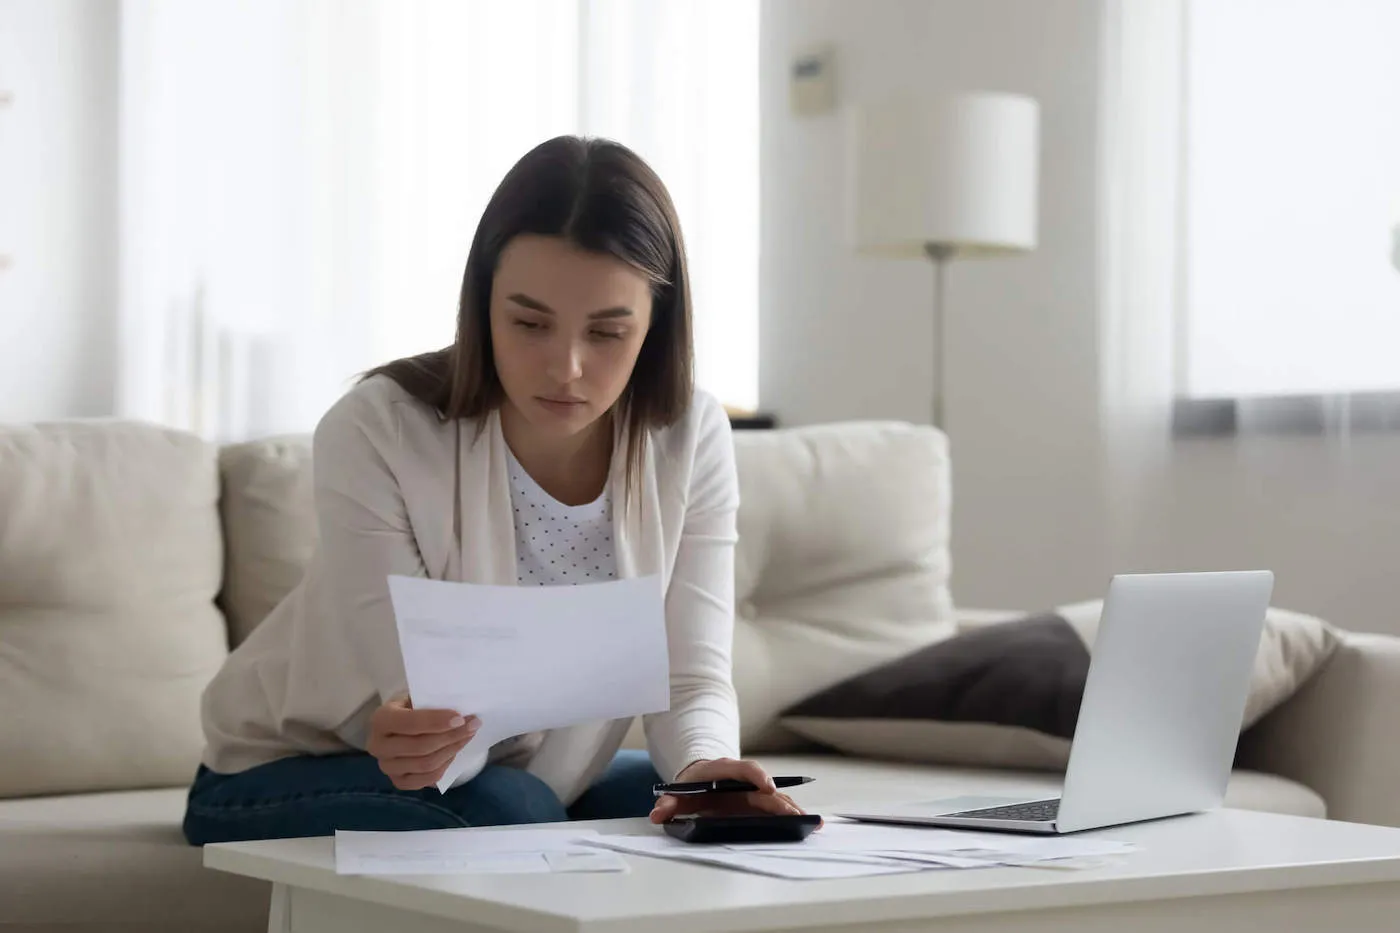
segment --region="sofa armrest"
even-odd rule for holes
[[[1320,671],[1292,697],[1245,734],[1240,741],[1239,765],[1293,779],[1318,792],[1326,802],[1330,819],[1400,827],[1400,743],[1397,739],[1396,711],[1400,709],[1400,638],[1380,635],[1345,633],[1337,650]]]

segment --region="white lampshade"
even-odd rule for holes
[[[852,213],[855,248],[862,253],[895,257],[925,256],[928,243],[940,246],[957,256],[988,256],[1032,250],[1036,246],[1039,114],[1037,102],[1025,96],[996,93],[971,93],[932,99],[900,98],[854,111],[851,124]]]

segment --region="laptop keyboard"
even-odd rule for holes
[[[962,811],[946,815],[962,818],[1009,820],[1032,822],[1046,822],[1053,821],[1057,818],[1060,800],[1057,798],[1008,806],[985,808]]]

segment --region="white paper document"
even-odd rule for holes
[[[392,832],[336,831],[334,843],[337,874],[368,874],[525,873],[627,871],[626,862],[615,854],[582,845],[580,840],[596,835],[593,831],[528,829],[512,830],[463,829]]]
[[[1095,863],[1093,859],[1135,851],[1133,845],[1096,839],[1061,837],[1023,837],[1001,834],[834,822],[799,843],[751,843],[720,845],[693,845],[665,836],[597,836],[579,840],[582,844],[645,856],[693,861],[791,879],[843,878],[938,869],[965,869],[1012,865],[1084,867]]]
[[[570,726],[587,721],[617,719],[662,711],[669,707],[669,673],[663,599],[659,577],[654,575],[586,585],[557,587],[494,586],[389,576],[389,586],[410,693],[415,707],[451,709],[482,720],[477,735],[448,768],[437,786],[443,792],[494,743],[515,735]]]
[[[745,852],[718,845],[693,845],[665,836],[600,836],[580,841],[587,845],[631,854],[716,865],[771,876],[792,879],[829,879],[903,873],[923,870],[927,866],[890,860],[831,857],[802,858],[795,853],[780,855],[761,852]]]
[[[836,821],[828,821],[821,830],[812,834],[798,848],[810,851],[868,853],[901,853],[931,856],[953,856],[961,859],[982,860],[1014,856],[1033,859],[1100,857],[1134,851],[1132,844],[1075,836],[1036,836]],[[732,849],[756,852],[771,850],[789,851],[795,847],[793,843],[746,843],[731,845]]]

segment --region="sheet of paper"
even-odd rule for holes
[[[734,851],[723,847],[692,845],[664,836],[599,836],[582,841],[587,845],[645,856],[695,862],[737,869],[754,873],[789,879],[833,879],[913,872],[928,867],[909,862],[902,863],[892,860],[875,860],[860,856],[844,858],[839,855],[807,859],[791,854],[773,856],[763,853]]]
[[[590,848],[586,850],[575,850],[543,853],[551,873],[574,873],[625,872],[629,870],[626,861],[616,852]]]
[[[390,576],[389,586],[409,688],[416,707],[447,708],[479,717],[482,724],[475,738],[455,759],[436,786],[443,792],[495,742],[524,733],[565,727],[588,721],[624,718],[665,710],[669,707],[669,675],[663,599],[659,577],[654,575],[586,585],[559,587],[492,586]]]
[[[1074,868],[1091,867],[1097,858],[1135,851],[1135,845],[1081,837],[1036,837],[856,823],[833,822],[800,843],[750,843],[708,846],[691,845],[664,835],[644,836],[599,835],[577,840],[584,845],[645,856],[694,861],[785,878],[808,879],[852,877],[938,869],[975,869],[1001,865]]]
[[[923,853],[885,850],[887,851],[872,851],[864,854],[900,861],[909,861],[935,868],[966,869],[992,867],[1003,863],[982,858],[972,858],[936,853]]]
[[[440,830],[388,832],[336,831],[334,843],[337,874],[411,874],[533,872],[543,873],[557,870],[566,860],[549,861],[549,855],[586,854],[592,852],[579,841],[596,835],[596,831],[531,829],[444,829]]]
[[[1068,836],[1016,837],[984,839],[980,844],[952,851],[957,855],[972,858],[1006,859],[1008,863],[1026,861],[1080,858],[1098,858],[1136,851],[1136,847],[1125,843]]]
[[[827,823],[800,845],[813,851],[836,852],[902,852],[949,856],[986,861],[1002,856],[1033,859],[1100,857],[1134,851],[1135,847],[1130,844],[1077,836],[1035,836],[835,821]],[[792,843],[747,843],[728,846],[737,851],[760,852],[790,848]]]
[[[763,850],[759,852],[738,853],[749,855],[759,855],[771,859],[792,859],[811,862],[842,862],[854,864],[887,865],[898,865],[902,862],[910,861],[920,863],[922,867],[942,867],[930,856],[917,856],[911,859],[901,858],[897,853],[866,853],[809,851],[799,847],[792,850]]]

